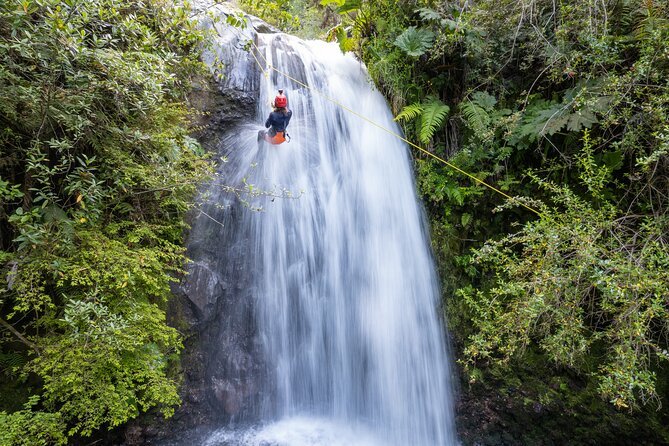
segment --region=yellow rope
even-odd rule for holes
[[[251,51],[251,53],[253,56],[260,69],[265,77],[266,78],[270,77],[269,76],[269,73],[265,71],[260,62],[253,51]],[[251,39],[251,41],[253,44],[253,46],[257,48],[254,42]],[[261,54],[262,58],[266,60],[264,57],[265,56]]]
[[[263,54],[251,38],[250,42],[264,61],[267,69],[276,71],[278,73],[309,90],[316,93],[331,102],[369,123],[400,139],[404,142],[462,174],[472,179],[476,182],[487,187],[510,200],[517,203],[541,217],[541,213],[535,209],[519,201],[484,181],[425,149],[410,141],[401,135],[381,125],[332,98],[313,88],[301,81],[280,70],[269,63]],[[267,78],[267,74],[255,55],[253,56],[261,70]]]

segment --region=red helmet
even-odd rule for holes
[[[282,93],[281,93],[275,97],[274,103],[275,107],[279,108],[283,108],[287,107],[287,97]]]

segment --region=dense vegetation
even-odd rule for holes
[[[188,136],[190,126],[185,98],[192,85],[191,78],[202,71],[197,51],[204,37],[189,18],[189,10],[170,0],[20,0],[0,2],[0,326],[0,393],[0,445],[65,444],[71,436],[88,436],[97,429],[114,427],[155,406],[167,416],[179,402],[176,381],[167,373],[171,358],[180,351],[180,335],[165,323],[164,305],[170,294],[169,284],[183,263],[182,235],[185,227],[184,218],[196,186],[210,170],[197,143]]]
[[[592,429],[571,441],[630,442],[641,422],[654,437],[635,441],[669,441],[666,428],[669,367],[669,126],[669,5],[656,0],[552,1],[545,0],[415,1],[323,0],[321,16],[341,15],[327,35],[345,50],[357,52],[388,99],[408,136],[434,153],[517,198],[511,201],[418,152],[416,156],[417,179],[432,222],[434,248],[440,263],[447,316],[468,391],[492,402],[496,393],[500,411],[561,413],[570,429]],[[543,438],[526,437],[524,441],[541,443],[555,433],[544,430]],[[299,15],[300,2],[283,2],[298,5],[285,10]],[[599,435],[593,431],[613,423],[615,427]],[[628,439],[616,438],[614,433],[628,429]],[[254,1],[256,9],[272,2]]]
[[[445,307],[463,377],[461,413],[478,414],[460,424],[463,442],[580,443],[668,442],[669,397],[669,252],[669,6],[658,0],[493,1],[369,0],[245,0],[240,3],[279,27],[308,36],[322,34],[363,59],[411,140],[516,198],[511,201],[433,160],[416,154],[418,185],[431,220],[434,247],[443,281]],[[177,384],[168,370],[180,348],[179,334],[165,324],[164,307],[170,294],[169,285],[183,264],[182,234],[195,185],[209,172],[198,144],[190,137],[186,96],[201,68],[197,51],[204,38],[189,19],[189,9],[172,0],[17,0],[0,2],[0,392],[0,444],[64,444],[72,437],[119,425],[152,407],[169,415],[178,402]],[[495,429],[497,440],[471,432]]]

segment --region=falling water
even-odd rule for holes
[[[205,445],[432,446],[457,444],[454,431],[449,366],[439,308],[439,293],[425,220],[417,200],[409,150],[402,141],[345,109],[352,110],[399,134],[399,130],[382,95],[372,86],[364,66],[351,55],[343,55],[335,44],[302,40],[282,34],[258,34],[258,46],[269,64],[306,84],[309,89],[270,69],[260,80],[256,121],[227,137],[222,179],[271,193],[250,200],[245,207],[237,207],[238,217],[233,221],[207,215],[221,224],[217,230],[231,237],[246,237],[246,250],[227,250],[222,264],[243,264],[252,269],[253,321],[264,367],[263,395],[254,411],[261,423],[242,430],[225,427],[209,436]],[[284,88],[294,114],[288,130],[293,140],[280,146],[256,146],[256,134],[270,110],[269,106],[278,88]],[[225,208],[238,199],[229,194],[218,207]]]

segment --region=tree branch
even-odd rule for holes
[[[10,331],[23,343],[35,351],[39,357],[40,352],[36,344],[30,341],[26,338],[10,324],[2,318],[0,318],[0,325],[4,326]]]

